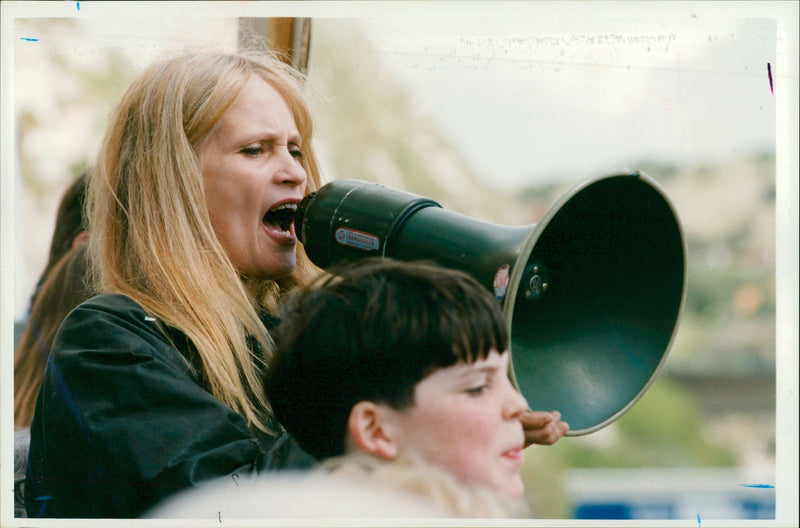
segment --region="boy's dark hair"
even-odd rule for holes
[[[276,348],[265,382],[266,392],[276,418],[307,452],[320,459],[344,454],[348,417],[354,405],[361,401],[372,401],[400,409],[413,405],[415,384],[437,369],[485,358],[493,349],[503,353],[508,347],[508,330],[496,299],[473,278],[465,273],[425,263],[408,263],[379,258],[368,258],[333,270],[321,283],[290,299],[282,308],[281,321],[274,333]]]

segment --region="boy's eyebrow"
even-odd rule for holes
[[[508,368],[508,362],[503,359],[507,356],[500,356],[498,357],[487,357],[474,362],[462,363],[460,371],[455,377],[458,378],[477,373],[494,374],[498,372],[505,372]]]
[[[457,375],[456,378],[460,378],[475,374],[482,374],[480,373],[492,374],[500,370],[500,365],[490,365],[474,366],[474,363],[466,365]]]

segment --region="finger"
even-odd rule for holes
[[[524,413],[521,417],[522,424],[532,427],[541,428],[552,422],[553,418],[552,414],[544,411],[531,411]]]
[[[530,435],[531,444],[532,443],[543,445],[553,445],[569,431],[569,425],[565,422],[554,422],[538,430],[535,435]]]

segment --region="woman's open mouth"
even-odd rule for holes
[[[290,237],[294,238],[294,220],[297,209],[297,203],[293,202],[285,202],[269,210],[262,219],[263,225],[269,230],[283,237]]]

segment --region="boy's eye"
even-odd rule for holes
[[[476,396],[480,395],[481,394],[487,389],[488,385],[484,384],[479,386],[468,389],[466,391],[469,395]]]

